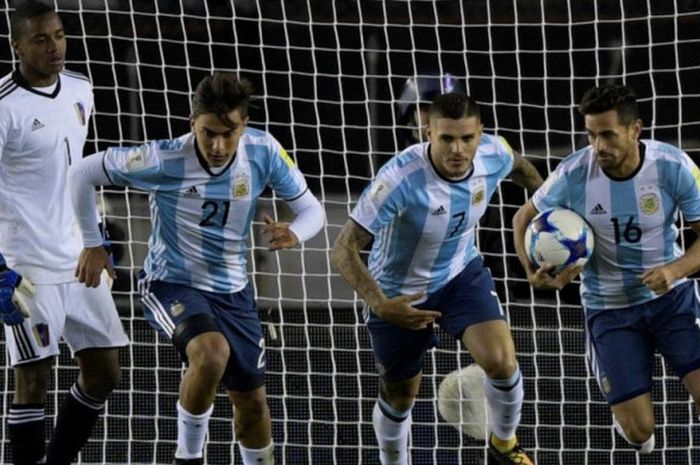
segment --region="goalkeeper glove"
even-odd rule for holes
[[[4,323],[11,326],[21,324],[25,317],[29,317],[29,311],[26,299],[35,295],[35,288],[27,279],[23,279],[18,273],[4,265],[0,265],[0,315]]]

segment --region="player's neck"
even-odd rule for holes
[[[640,153],[639,144],[637,144],[633,147],[632,147],[630,152],[620,165],[612,169],[603,170],[611,177],[619,179],[626,179],[636,172],[640,167],[640,165],[643,161]]]
[[[46,74],[34,72],[34,71],[27,68],[22,64],[20,64],[19,70],[23,78],[29,86],[34,87],[47,87],[52,85],[56,83],[58,78],[58,74]]]

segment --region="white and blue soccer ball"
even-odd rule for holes
[[[533,218],[526,230],[525,237],[525,246],[530,260],[535,266],[539,267],[546,263],[554,265],[553,271],[555,274],[572,265],[583,266],[591,258],[594,247],[594,235],[593,231],[584,219],[576,213],[567,209],[555,208],[543,211]]]

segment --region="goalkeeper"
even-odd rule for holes
[[[75,280],[74,271],[81,249],[81,239],[76,227],[67,181],[68,165],[81,157],[88,131],[88,121],[93,105],[92,88],[86,76],[63,70],[67,39],[61,20],[50,6],[31,0],[18,5],[10,18],[12,43],[20,67],[0,80],[0,249],[5,257],[0,256],[0,314],[5,325],[5,338],[15,380],[14,396],[7,412],[7,427],[13,463],[27,465],[42,463],[58,465],[71,463],[88,439],[108,396],[120,379],[118,348],[128,344],[107,284],[101,281],[95,289],[87,289]],[[45,428],[45,402],[47,388],[61,337],[66,341],[79,367],[79,374],[58,412],[54,431],[47,450]],[[94,203],[90,210],[90,223],[97,228]]]
[[[247,127],[249,99],[253,91],[251,83],[227,73],[216,73],[203,79],[197,86],[192,103],[191,132],[172,140],[154,141],[134,148],[112,148],[84,159],[72,168],[73,200],[83,234],[85,248],[77,270],[80,280],[90,287],[97,284],[101,270],[110,265],[90,216],[95,185],[131,186],[149,191],[153,227],[139,288],[147,319],[159,331],[168,336],[188,366],[180,385],[176,464],[203,464],[203,449],[218,384],[222,383],[234,408],[235,429],[244,465],[271,465],[274,461],[270,415],[266,400],[264,377],[266,364],[263,333],[247,272],[247,244],[257,201],[267,185],[287,202],[296,216],[291,224],[267,219],[264,231],[270,236],[270,250],[291,248],[312,237],[323,227],[325,216],[321,205],[309,190],[302,174],[282,147],[269,133]]]
[[[700,171],[687,154],[665,143],[639,139],[642,128],[634,92],[625,85],[606,85],[591,89],[585,94],[578,110],[583,114],[590,145],[565,158],[540,189],[514,216],[513,225],[516,250],[533,286],[539,288],[562,288],[581,270],[568,270],[556,276],[550,276],[546,267],[535,270],[528,260],[524,242],[525,229],[537,212],[554,207],[569,208],[585,218],[595,232],[596,244],[593,255],[582,271],[581,298],[585,314],[589,361],[600,388],[612,410],[615,429],[642,454],[653,451],[655,422],[651,397],[654,352],[658,350],[682,380],[700,410],[700,307],[695,283],[686,278],[700,269],[700,242],[696,240],[684,253],[676,243],[679,232],[675,224],[679,210],[695,234],[700,234]]]
[[[515,432],[519,422],[523,393],[522,377],[514,353],[514,346],[506,319],[497,297],[493,280],[474,244],[475,226],[500,182],[509,173],[518,184],[530,190],[538,189],[542,180],[535,168],[499,137],[484,134],[478,105],[464,93],[446,93],[436,97],[429,110],[428,142],[412,145],[389,161],[363,193],[333,247],[332,260],[342,276],[365,300],[367,321],[380,378],[380,391],[373,415],[373,422],[379,445],[381,464],[408,464],[408,439],[411,409],[419,390],[424,354],[437,343],[431,326],[436,322],[448,333],[462,342],[487,375],[485,390],[492,414],[493,433],[489,440],[489,455],[500,464],[532,463],[518,443]],[[361,260],[360,251],[374,239],[368,267]]]

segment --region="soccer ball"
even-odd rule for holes
[[[448,374],[440,384],[438,391],[438,411],[444,420],[465,434],[479,440],[484,440],[489,430],[490,411],[485,396],[484,385],[485,373],[477,364],[471,364],[465,368],[454,371]]]
[[[553,270],[555,274],[572,265],[583,266],[592,255],[594,246],[594,233],[584,219],[576,213],[567,209],[554,208],[543,211],[533,218],[526,230],[525,237],[525,245],[530,261],[538,267],[547,262],[555,266]]]

